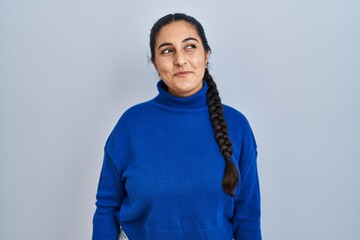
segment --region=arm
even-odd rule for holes
[[[260,219],[260,194],[257,167],[257,150],[255,141],[251,131],[250,138],[244,141],[243,148],[239,161],[240,179],[239,183],[240,187],[235,199],[234,214],[233,225],[234,223],[234,236],[236,240],[261,240]]]
[[[119,231],[120,227],[118,222],[115,217],[115,213],[119,211],[120,206],[125,193],[124,187],[122,183],[121,184],[121,179],[108,151],[105,148],[105,154],[102,168],[96,198],[97,198],[96,205],[96,209],[93,220],[93,233],[92,240],[117,240],[119,235]]]

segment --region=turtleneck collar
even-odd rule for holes
[[[203,86],[198,92],[193,95],[186,97],[181,97],[175,96],[171,94],[168,92],[168,88],[165,83],[161,80],[160,80],[157,85],[157,86],[159,93],[157,97],[155,97],[154,101],[162,105],[164,105],[168,107],[178,108],[189,109],[193,109],[205,107],[207,106],[207,102],[206,95],[208,87],[207,82],[203,80]]]

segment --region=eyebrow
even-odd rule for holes
[[[182,42],[185,42],[193,40],[197,42],[200,42],[198,40],[192,37],[187,37],[189,38],[185,38]],[[170,43],[164,42],[166,43],[162,43],[158,48],[159,49],[162,47],[166,46],[170,46],[174,44]]]

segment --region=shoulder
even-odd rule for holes
[[[119,119],[113,128],[107,141],[108,144],[110,140],[111,141],[119,142],[119,139],[126,138],[129,136],[129,132],[131,132],[133,128],[140,125],[138,124],[145,124],[146,120],[146,119],[149,115],[153,115],[150,113],[152,112],[151,107],[151,100],[144,102],[132,106],[125,110],[119,118]]]
[[[123,112],[119,119],[114,128],[115,132],[118,129],[125,129],[135,124],[140,124],[146,122],[147,118],[154,115],[154,108],[151,100],[145,102],[139,103],[130,107]]]
[[[148,113],[152,111],[152,107],[151,109],[152,103],[151,105],[152,100],[148,100],[150,101],[143,102],[132,106],[125,111],[122,115],[119,120],[122,121],[126,121],[133,120],[133,118],[137,118],[139,115],[143,115]]]
[[[250,124],[248,120],[244,114],[236,109],[227,105],[223,105],[224,114],[228,127],[229,136],[232,140],[235,146],[236,145],[240,146],[247,145],[251,145],[256,148],[256,143],[254,135]]]
[[[234,125],[231,127],[236,127],[244,129],[251,129],[250,125],[248,120],[243,113],[236,109],[232,107],[227,105],[223,105],[224,115],[227,122],[229,126]]]

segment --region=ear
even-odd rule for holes
[[[210,53],[208,52],[206,52],[205,55],[205,66],[209,65],[208,64],[209,57]]]

